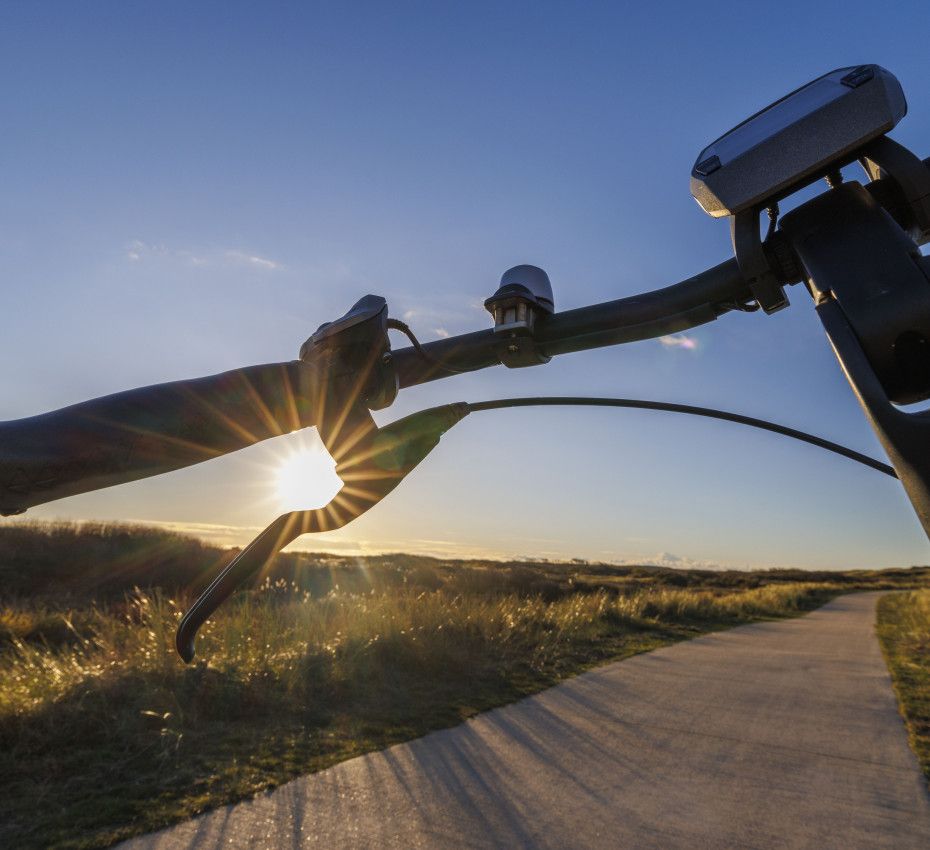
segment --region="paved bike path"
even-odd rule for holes
[[[518,703],[486,713],[462,725],[295,780],[273,792],[121,845],[126,850],[168,850],[220,848],[482,848],[627,848],[669,850],[676,848],[808,848],[926,850],[930,847],[930,798],[907,740],[874,630],[876,593],[847,595],[800,619],[755,624],[706,636],[602,667]]]

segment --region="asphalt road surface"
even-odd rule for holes
[[[597,669],[523,701],[415,741],[352,760],[292,782],[271,793],[121,845],[132,850],[170,850],[216,848],[559,848],[740,848],[930,849],[930,799],[907,740],[874,630],[875,593],[844,596],[813,613],[793,620],[750,625],[682,643]]]

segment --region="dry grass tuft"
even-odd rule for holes
[[[906,720],[912,747],[917,755],[928,781],[930,781],[930,588],[887,595],[878,600],[878,633],[892,677],[902,712]]]

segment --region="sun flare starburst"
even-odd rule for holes
[[[291,449],[280,460],[274,475],[275,496],[281,511],[307,510],[325,507],[339,491],[343,484],[335,472],[335,463],[318,439],[312,440],[303,440]]]

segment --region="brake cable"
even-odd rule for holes
[[[286,513],[276,519],[239,553],[198,598],[181,620],[176,635],[176,648],[183,660],[189,663],[195,655],[195,638],[200,627],[237,587],[261,573],[280,550],[304,534],[335,530],[346,525],[381,501],[438,445],[441,436],[470,413],[500,409],[539,406],[595,406],[654,410],[694,415],[742,424],[779,434],[828,450],[897,479],[892,467],[868,456],[828,440],[768,421],[711,408],[638,399],[591,397],[519,397],[468,403],[459,402],[422,410],[379,429],[370,418],[359,420],[349,449],[341,450],[347,440],[334,440],[326,427],[318,428],[324,443],[336,459],[336,473],[345,484],[329,504],[319,509]]]
[[[897,479],[897,475],[893,467],[878,460],[833,442],[801,431],[764,420],[735,413],[707,407],[636,399],[597,397],[543,397],[519,397],[471,403],[465,403],[469,412],[511,408],[539,406],[594,406],[652,410],[681,413],[737,423],[789,437],[841,455]],[[402,332],[411,342],[414,348],[423,359],[447,371],[462,374],[458,370],[427,353],[408,324],[390,317],[386,323],[387,327]],[[767,211],[770,218],[770,228],[774,229],[779,213],[778,204],[773,204]],[[757,303],[749,309],[759,309]],[[747,309],[742,305],[736,309]]]
[[[445,371],[457,374],[465,374],[467,370],[461,370],[449,365],[440,359],[433,356],[426,351],[409,325],[401,320],[394,318],[388,318],[386,321],[386,327],[400,332],[408,338],[418,355],[427,362]]]
[[[637,399],[593,397],[523,397],[467,403],[469,412],[511,408],[538,406],[595,406],[652,410],[688,414],[746,425],[799,440],[845,457],[894,478],[898,477],[893,467],[869,456],[828,440],[785,426],[764,420],[735,413],[706,407]]]

